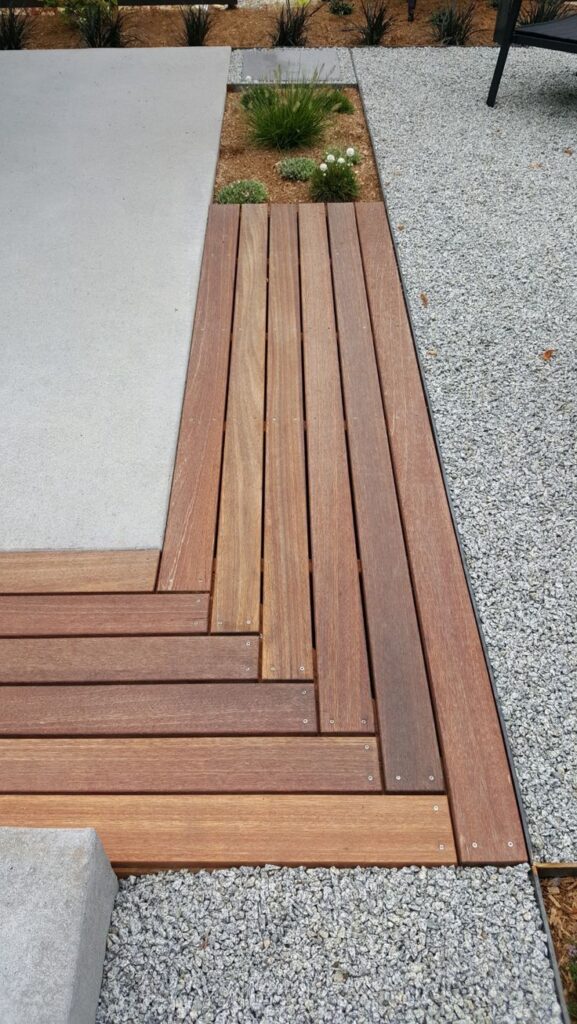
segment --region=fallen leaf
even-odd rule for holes
[[[540,162],[533,162],[529,165],[530,169],[541,169],[544,165]]]
[[[572,156],[574,152],[574,150],[570,147],[566,147],[563,152],[567,155],[570,156]]]
[[[552,348],[544,350],[541,354],[542,359],[547,362],[551,360],[557,350]]]
[[[426,293],[422,292],[420,294],[420,298],[422,305],[426,308],[428,307],[429,303],[428,295]]]
[[[405,229],[405,224],[401,223],[397,224],[397,229],[400,231],[404,231]]]
[[[437,356],[438,352],[435,348],[430,348],[426,350],[426,355],[430,356],[432,357]]]

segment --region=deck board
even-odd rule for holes
[[[151,591],[155,589],[160,551],[152,549],[136,550],[88,551],[58,551],[46,550],[0,552],[0,594],[21,593],[117,592]]]
[[[0,595],[0,637],[32,637],[131,634],[189,634],[207,632],[209,594],[118,594]]]

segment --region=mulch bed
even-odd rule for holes
[[[550,924],[564,989],[572,1020],[577,1021],[577,985],[571,974],[570,967],[571,960],[577,963],[577,876],[542,879],[542,890]]]
[[[213,25],[206,45],[226,45],[239,48],[258,47],[269,47],[272,29],[279,7],[275,5],[268,7],[213,11]],[[145,7],[141,8],[126,8],[126,25],[129,45],[144,47],[173,46],[182,45],[182,24],[178,8]],[[429,19],[431,12],[439,6],[441,0],[417,0],[416,20],[412,23],[407,22],[407,6],[405,0],[390,0],[390,9],[395,22],[383,41],[385,46],[422,46],[433,45]],[[356,10],[351,16],[341,17],[331,14],[326,3],[320,3],[311,21],[308,36],[308,46],[356,46],[357,42],[353,26],[359,19],[359,0],[354,0]],[[30,12],[34,19],[34,34],[29,47],[43,49],[76,47],[81,45],[78,32],[66,25],[59,12],[34,9]],[[470,45],[491,45],[496,13],[486,0],[477,0],[475,19],[475,31]]]
[[[309,202],[309,186],[307,182],[291,182],[282,180],[276,168],[277,161],[285,156],[308,156],[320,162],[327,149],[333,146],[344,149],[352,145],[360,154],[362,159],[357,168],[360,187],[359,199],[365,201],[382,200],[377,172],[359,95],[355,88],[351,87],[343,90],[356,107],[354,113],[333,115],[324,143],[312,147],[280,152],[253,147],[249,141],[246,117],[240,102],[242,92],[234,91],[228,93],[221,137],[221,144],[216,179],[215,195],[223,185],[239,179],[255,178],[266,185],[271,202]]]

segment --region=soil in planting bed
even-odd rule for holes
[[[542,889],[563,983],[565,995],[572,1020],[577,1022],[577,876],[571,876],[542,879]]]
[[[237,48],[270,47],[270,39],[279,6],[274,5],[266,7],[213,10],[213,23],[206,45],[226,45]],[[146,7],[142,8],[125,8],[127,45],[150,47],[182,45],[182,21],[178,7]],[[440,4],[441,0],[417,0],[415,22],[409,23],[407,19],[407,5],[405,0],[390,0],[389,9],[395,21],[383,41],[383,46],[428,46],[434,44],[429,19],[431,14]],[[331,14],[326,2],[315,4],[317,8],[310,22],[307,45],[312,47],[329,46],[353,47],[360,44],[353,26],[360,20],[360,0],[352,0],[356,9],[352,15],[343,17]],[[32,12],[34,31],[29,44],[30,48],[68,48],[82,45],[78,32],[67,26],[59,12],[36,10]],[[496,12],[486,0],[477,0],[474,19],[475,29],[470,41],[471,45],[491,46]]]
[[[225,109],[215,187],[215,196],[224,185],[239,179],[257,179],[267,186],[270,202],[310,202],[308,182],[295,182],[282,180],[277,169],[278,161],[286,156],[307,156],[320,162],[331,146],[344,150],[352,145],[362,157],[357,169],[360,188],[359,201],[380,201],[382,196],[370,141],[359,94],[355,87],[342,89],[355,106],[354,114],[335,114],[329,123],[324,141],[311,147],[285,151],[262,149],[251,144],[246,116],[241,103],[242,91],[229,91]]]

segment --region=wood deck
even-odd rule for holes
[[[163,551],[0,553],[0,825],[96,826],[117,869],[265,863],[355,865],[516,863],[527,858],[522,828],[498,716],[442,478],[386,216],[382,204],[213,207],[210,214]]]

